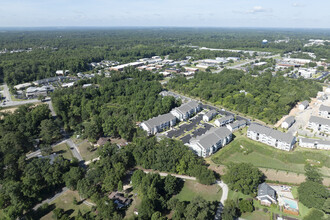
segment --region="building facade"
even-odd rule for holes
[[[147,131],[148,135],[153,135],[157,133],[175,125],[177,120],[175,116],[170,113],[168,113],[166,114],[157,116],[141,123],[140,126],[143,130]]]
[[[292,150],[294,145],[296,141],[296,138],[290,134],[286,133],[283,133],[279,131],[271,129],[271,128],[254,123],[250,125],[247,131],[247,137],[253,140],[263,143],[281,150],[289,151]]]
[[[315,132],[319,132],[330,133],[330,119],[318,117],[316,116],[311,116],[308,124],[308,128],[313,130]]]
[[[196,101],[190,101],[190,102],[183,104],[179,107],[175,108],[171,111],[172,116],[173,115],[181,121],[187,120],[189,118],[194,114],[198,113],[201,109],[201,108],[200,104]]]

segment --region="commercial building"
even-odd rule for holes
[[[209,156],[227,144],[232,140],[232,134],[229,129],[228,129],[224,127],[219,127],[221,128],[213,128],[203,135],[195,138],[191,140],[189,144],[185,144],[187,145],[199,156],[205,157]]]
[[[247,131],[247,137],[253,140],[269,145],[278,149],[288,151],[292,150],[294,145],[296,141],[295,137],[288,133],[283,133],[279,131],[271,129],[271,128],[254,123],[249,126],[249,127]]]
[[[54,87],[52,86],[44,86],[40,87],[31,87],[27,88],[26,93],[26,97],[30,98],[35,97],[37,97],[41,95],[42,96],[47,96],[48,92],[50,92],[54,91]]]

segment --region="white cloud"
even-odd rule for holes
[[[254,6],[253,8],[245,12],[252,14],[264,12],[270,11],[269,10],[264,8],[261,6]]]
[[[304,7],[306,5],[304,5],[296,2],[291,5],[294,7]]]

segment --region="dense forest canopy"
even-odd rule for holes
[[[31,52],[10,53],[0,54],[0,78],[11,85],[43,78],[53,76],[57,69],[68,69],[73,73],[89,70],[88,63],[100,61],[104,59],[122,62],[128,62],[145,57],[169,55],[173,58],[181,58],[186,56],[205,57],[205,53],[210,53],[210,57],[214,57],[214,52],[201,52],[184,46],[191,45],[205,47],[231,49],[250,49],[262,51],[279,52],[303,51],[316,53],[319,58],[330,59],[329,44],[322,46],[302,47],[310,39],[328,39],[330,34],[329,30],[302,30],[280,29],[244,29],[212,28],[142,28],[138,29],[88,29],[58,30],[4,31],[0,33],[0,50],[26,49],[33,48]],[[289,38],[289,42],[274,43],[274,40]],[[262,39],[266,39],[270,42],[265,45],[261,44]],[[239,54],[226,53],[231,56]]]

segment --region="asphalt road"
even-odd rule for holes
[[[33,99],[21,101],[14,101],[12,100],[10,92],[8,87],[7,84],[3,84],[3,91],[4,101],[6,102],[2,102],[0,103],[0,107],[11,107],[21,105],[34,103],[39,102],[41,101],[37,99]]]

